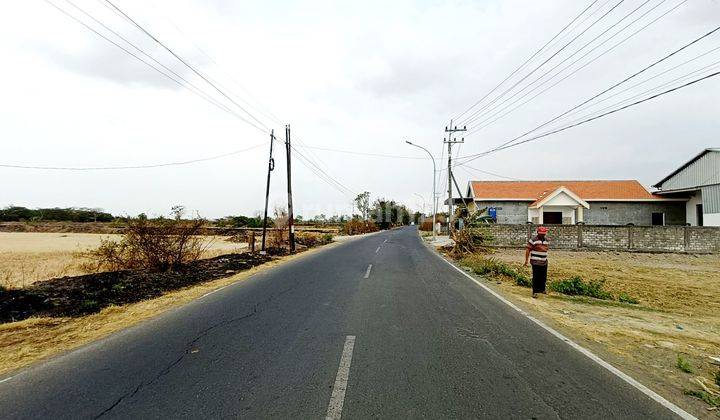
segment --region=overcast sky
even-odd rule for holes
[[[414,208],[431,205],[432,165],[429,160],[373,157],[302,148],[306,146],[422,158],[424,153],[403,143],[407,139],[427,147],[440,159],[445,125],[507,76],[589,4],[591,0],[523,1],[336,1],[114,0],[115,4],[204,73],[253,106],[244,108],[284,137],[284,128],[265,115],[269,113],[292,126],[293,141],[334,179],[355,193],[367,190],[374,197],[393,198]],[[62,206],[101,207],[115,214],[165,214],[178,203],[207,217],[254,213],[263,207],[269,136],[221,110],[155,72],[41,0],[8,3],[0,16],[0,93],[0,164],[75,167],[145,165],[205,158],[256,146],[247,152],[196,164],[148,169],[100,171],[61,171],[0,168],[0,206],[13,204],[31,207]],[[483,157],[467,165],[507,177],[523,179],[636,179],[648,187],[706,147],[720,146],[720,78],[714,78],[655,100],[545,139]],[[720,25],[720,1],[690,0],[579,72],[488,127],[467,137],[458,155],[476,154],[522,134],[621,80]],[[296,213],[303,215],[349,213],[352,194],[334,189],[294,159],[293,184]],[[218,101],[225,99],[137,29],[96,0],[73,0],[74,4],[113,29]],[[525,82],[529,83],[646,1],[626,0]],[[720,61],[720,49],[566,120],[571,120]],[[682,1],[651,0],[604,36],[608,37],[654,6],[658,7],[566,72],[573,70]],[[720,45],[720,31],[626,84],[623,88],[667,70]],[[599,0],[584,23],[530,63],[518,76],[528,73],[620,0]],[[286,205],[285,151],[279,142],[272,182],[271,206]],[[459,166],[455,175],[463,189],[469,179],[499,179]],[[56,5],[101,31],[100,26],[64,0],[52,0]],[[572,57],[576,59],[606,38],[600,39]],[[709,74],[717,65],[695,75]],[[495,93],[511,86],[517,76]]]

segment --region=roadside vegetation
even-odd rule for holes
[[[267,222],[266,255],[251,251],[248,241],[252,239],[255,251],[259,251],[262,217],[230,216],[215,220],[184,216],[184,207],[174,207],[169,216],[116,217],[95,209],[60,209],[52,212],[15,207],[6,210],[0,224],[0,373],[21,367],[39,359],[78,346],[149,318],[175,305],[188,302],[216,289],[243,279],[265,266],[290,258],[288,216],[284,208],[277,207]],[[347,217],[318,215],[311,220],[295,217],[296,252],[332,243],[336,234],[357,235],[409,224],[413,217],[406,208],[392,200],[378,199],[371,203],[369,193],[363,193],[357,204],[362,213]]]
[[[24,366],[36,360],[83,344],[153,316],[177,304],[185,303],[217,288],[237,281],[268,265],[294,256],[277,257],[288,254],[287,228],[283,236],[275,229],[268,231],[268,255],[248,252],[247,244],[229,241],[225,238],[201,235],[208,222],[200,217],[184,218],[182,207],[175,207],[169,217],[148,217],[127,218],[122,235],[110,235],[42,233],[0,233],[0,238],[7,237],[13,245],[0,244],[0,272],[8,276],[0,284],[0,373]],[[7,265],[5,256],[19,255],[18,244],[28,243],[20,268],[30,265],[39,267],[47,265],[48,255],[55,253],[73,267],[55,272],[37,271],[38,278],[16,281],[18,265]],[[296,231],[296,248],[299,252],[333,242],[333,231]],[[273,226],[287,227],[287,216],[279,212],[272,222]],[[84,244],[74,248],[67,245],[79,240]],[[38,246],[51,252],[37,252]]]
[[[720,255],[655,254],[618,252],[549,250],[548,295],[533,300],[527,288],[531,282],[531,269],[522,266],[525,249],[490,249],[487,245],[487,233],[480,228],[478,234],[456,235],[456,246],[444,250],[464,269],[493,281],[497,290],[512,297],[513,301],[544,318],[566,334],[661,393],[687,406],[691,405],[701,412],[720,413],[720,260]]]

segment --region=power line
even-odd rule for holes
[[[352,190],[344,185],[321,168],[314,162],[308,158],[293,145],[291,145],[291,149],[295,151],[299,157],[307,163],[307,164],[303,162],[304,165],[310,169],[319,177],[337,189],[345,194],[350,195],[354,197],[354,194]]]
[[[534,58],[544,50],[552,42],[597,2],[599,0],[594,0],[579,14],[574,18],[554,36],[539,49],[532,54],[529,58],[513,71],[508,76],[476,102],[454,118],[452,120],[458,120],[465,114],[479,104],[523,68]]]
[[[498,146],[499,149],[506,145],[514,142],[529,134],[534,132],[556,121],[560,118],[588,103],[637,76],[670,58],[700,41],[710,36],[720,30],[720,25],[714,29],[686,44],[680,48],[627,77],[626,78],[577,105],[564,112],[540,125]]]
[[[596,106],[646,83],[670,72],[689,63],[697,60],[707,55],[720,49],[719,46],[708,51],[656,75],[630,86],[603,99],[591,104],[585,106],[566,115],[565,118]],[[708,65],[670,80],[655,87],[647,90],[609,106],[594,112],[601,112],[614,107],[620,104],[643,96],[651,92],[659,90],[678,81],[689,78],[695,75],[718,65],[720,65],[720,61],[716,61]]]
[[[247,123],[250,123],[246,119],[222,104],[219,103],[200,90],[197,91],[188,87],[178,80],[153,65],[126,48],[102,34],[95,29],[49,0],[43,0],[48,4],[65,15],[78,23],[87,29],[116,47],[175,83],[181,87],[187,89],[192,93],[204,100],[233,116]]]
[[[118,11],[122,16],[168,52],[213,88],[224,97],[243,111],[251,118],[264,127],[265,129],[259,127],[249,122],[247,122],[262,132],[267,133],[269,132],[269,127],[258,119],[241,105],[222,90],[202,73],[175,52],[133,19],[109,0],[103,0],[108,4]]]
[[[236,94],[215,80],[209,77],[210,79],[238,99],[248,106],[279,125],[284,124],[275,115],[256,98],[245,88],[226,70],[204,49],[182,30],[170,17],[163,15],[163,16],[168,22],[204,56],[227,76],[230,81],[232,82],[244,92],[253,100],[257,102],[257,106],[255,106],[247,100]],[[152,1],[153,8],[158,9],[157,5]]]
[[[265,143],[261,143],[250,147],[208,157],[184,161],[142,165],[122,166],[88,167],[73,167],[51,166],[29,165],[5,164],[0,164],[0,167],[18,169],[54,170],[69,171],[90,171],[113,170],[145,169],[154,168],[185,165],[208,161],[215,160],[235,155],[252,150],[265,145]]]
[[[504,179],[516,181],[522,180],[521,179],[510,177],[492,172],[483,170],[467,165],[460,166],[460,168],[465,170],[468,173],[472,174],[471,172],[466,169],[468,169],[485,174]]]
[[[558,72],[556,75],[546,80],[516,100],[499,110],[489,117],[471,129],[467,136],[477,133],[495,122],[503,118],[574,75],[581,70],[602,57],[661,19],[687,2],[689,0],[683,0],[645,25],[590,60],[548,87],[507,111],[496,117],[495,116],[512,106],[561,74],[566,70],[587,56],[645,16],[664,2],[664,0],[627,25],[622,29],[578,58]]]
[[[550,61],[564,50],[576,40],[590,29],[597,24],[623,3],[625,0],[621,0],[610,9],[602,15],[581,32],[574,37],[567,43],[536,67],[529,73],[524,76],[507,89],[497,96],[491,101],[476,111],[464,120],[460,125],[466,125],[467,120],[470,120],[483,111],[489,106],[491,106],[498,100],[507,94]]]
[[[305,144],[303,144],[298,147],[309,149],[340,153],[372,157],[389,158],[398,159],[421,160],[426,160],[430,158],[420,157],[387,154],[372,153],[368,152],[363,152],[348,150],[329,148],[326,147],[312,146]]]
[[[458,165],[464,166],[466,163],[495,152],[514,147],[530,142],[538,140],[549,136],[587,123],[638,105],[676,91],[690,86],[713,77],[720,75],[720,71],[718,71],[686,83],[676,87],[672,88],[635,102],[584,120],[576,123],[529,138],[516,143],[506,144],[504,146],[494,148],[482,153],[465,157],[469,158]]]
[[[602,37],[625,20],[634,14],[652,0],[645,0],[645,1],[625,15],[619,20],[604,30],[571,54],[560,61],[541,75],[528,83],[522,88],[503,100],[496,104],[492,107],[477,115],[465,123],[470,124],[482,118],[496,110],[504,104],[510,101],[550,74],[563,64],[568,61],[587,47]],[[666,0],[662,0],[657,5],[647,11],[637,19],[599,44],[588,52],[583,57],[610,40],[619,34],[630,26],[662,4]],[[546,80],[526,94],[521,96],[518,100],[526,96],[530,93],[551,80],[567,68],[566,67],[551,78]],[[478,123],[481,124],[488,120],[486,119]],[[500,110],[501,112],[513,103]],[[476,127],[471,127],[471,131]],[[497,113],[490,115],[496,115]]]
[[[594,111],[570,122],[573,123],[587,118],[593,115],[605,112],[607,110],[617,107],[658,91],[677,82],[689,79],[698,74],[713,68],[720,66],[720,60],[698,69],[675,78],[650,89],[649,89],[613,104],[596,111]],[[591,107],[600,104],[599,103],[592,104]],[[640,83],[635,85],[636,86],[642,84]],[[649,81],[649,79],[642,83]]]

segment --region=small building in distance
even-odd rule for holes
[[[469,181],[467,195],[473,201],[468,205],[470,212],[488,207],[488,212],[498,223],[509,224],[575,224],[580,223],[598,225],[686,225],[687,197],[662,195],[652,193],[635,180],[560,180],[556,181]]]
[[[655,195],[668,198],[686,198],[685,209],[687,223],[693,226],[720,226],[720,148],[707,148],[657,183],[652,187],[657,188]]]

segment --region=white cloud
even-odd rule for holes
[[[247,100],[256,103],[226,77],[228,72],[284,122],[292,124],[294,139],[312,145],[377,153],[423,156],[403,143],[408,137],[440,154],[444,125],[500,81],[584,6],[574,1],[396,1],[341,2],[329,1],[161,1],[117,0],[117,4],[195,64]],[[218,154],[267,141],[268,137],[171,83],[42,2],[15,2],[0,18],[0,46],[6,65],[0,68],[0,130],[2,163],[84,166],[138,164],[183,160]],[[475,161],[472,166],[518,178],[635,178],[649,185],[706,146],[717,146],[719,82],[712,80],[633,109],[548,138]],[[263,147],[239,156],[187,166],[133,171],[68,173],[1,169],[0,205],[52,206],[57,205],[100,206],[117,213],[162,213],[178,202],[211,217],[234,213],[252,214],[263,206],[267,149]],[[467,140],[461,155],[481,152],[539,124],[711,29],[720,18],[720,6],[716,0],[697,0],[687,4],[570,79]],[[430,198],[430,162],[385,159],[312,151],[331,175],[350,188],[417,204],[416,192]],[[294,179],[295,204],[304,215],[347,211],[351,198],[335,191],[296,161]],[[97,2],[77,0],[79,5],[197,84],[201,82],[157,46]],[[284,150],[278,149],[271,204],[285,203]],[[674,62],[720,45],[716,35]],[[628,0],[607,22],[612,22],[641,2]],[[691,69],[720,60],[719,51],[686,68]],[[219,70],[193,45],[194,41],[223,66]],[[458,181],[463,185],[472,175],[458,170]],[[73,8],[62,0],[52,0],[69,11]]]

